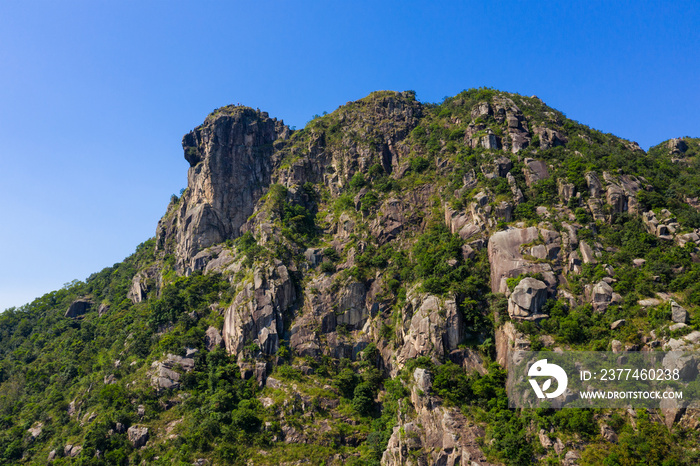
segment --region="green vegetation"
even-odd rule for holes
[[[645,154],[628,142],[581,125],[536,99],[484,88],[465,91],[438,104],[418,104],[414,92],[382,91],[313,118],[303,129],[275,142],[273,183],[239,236],[209,250],[232,257],[231,264],[205,274],[175,260],[175,242],[147,240],[125,261],[0,315],[0,464],[45,464],[50,450],[58,454],[53,464],[191,464],[201,457],[214,464],[330,463],[334,457],[344,464],[379,465],[393,432],[407,436],[405,424],[416,420],[415,396],[431,397],[431,410],[446,409],[485,431],[478,445],[491,461],[510,465],[559,464],[565,455],[540,446],[539,431],[582,453],[581,464],[634,465],[696,465],[698,433],[681,425],[669,430],[651,413],[606,412],[602,410],[510,410],[505,393],[506,371],[496,363],[496,331],[508,318],[508,297],[491,291],[486,239],[497,230],[536,225],[541,236],[520,249],[521,256],[544,269],[506,279],[511,292],[525,276],[543,280],[551,265],[562,293],[547,299],[538,322],[512,320],[532,350],[551,350],[553,346],[583,350],[609,350],[613,339],[641,347],[654,329],[659,339],[681,336],[700,328],[700,265],[697,248],[650,234],[638,212],[652,209],[682,235],[700,227],[700,214],[687,198],[700,197],[700,140],[685,138],[684,152],[662,143]],[[624,213],[616,212],[603,193],[599,212],[592,208],[587,178],[592,171],[605,188],[610,179],[640,187]],[[231,302],[241,307],[242,353],[230,356],[221,346],[207,350],[207,330],[222,328]],[[193,357],[195,368],[171,367],[179,377],[179,387],[155,389],[155,370],[168,355]],[[439,308],[420,323],[425,351],[401,364],[414,335],[414,320],[426,294],[436,295]],[[670,294],[692,314],[689,327],[670,332],[671,304],[640,305],[639,299],[659,297],[658,293]],[[520,125],[531,143],[517,153],[482,147],[481,138],[492,132],[503,147],[511,143],[513,125]],[[446,306],[454,299],[465,329],[447,349]],[[595,261],[570,267],[568,254],[576,251],[571,224],[578,238],[596,250]],[[604,312],[595,312],[588,296],[605,279],[616,294]],[[145,448],[134,449],[124,430],[137,425],[148,426],[151,436]],[[431,393],[413,393],[415,368],[428,369],[432,380]],[[549,175],[535,182],[524,173],[529,158],[544,161]],[[78,297],[94,303],[84,317],[63,317],[67,309]],[[173,195],[166,220],[172,221],[190,194]],[[209,116],[205,125],[224,115],[254,110],[240,107],[222,107]],[[481,372],[464,369],[459,359],[468,355],[483,360]],[[128,297],[138,272],[145,298],[137,303]],[[599,424],[606,423],[619,437],[617,444],[603,441]],[[408,447],[409,457],[418,464],[435,451]],[[65,445],[81,445],[77,458],[65,458]],[[559,186],[572,183],[574,196],[565,202]],[[277,333],[255,338],[272,321]],[[514,206],[513,188],[521,189],[523,201]],[[27,430],[41,423],[41,432],[34,440]],[[512,101],[523,114],[507,116]],[[627,324],[611,331],[611,323],[623,318]],[[441,338],[445,353],[429,348]],[[466,222],[476,229],[452,234]],[[507,202],[513,216],[496,212]],[[556,232],[559,237],[546,243],[546,231]],[[270,377],[266,386],[257,383],[263,372]],[[534,248],[551,248],[537,258]],[[498,171],[512,165],[507,179]]]

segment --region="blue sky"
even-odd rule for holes
[[[415,90],[420,101],[437,102],[466,88],[485,86],[538,97],[582,123],[639,142],[644,149],[665,139],[685,135],[700,136],[700,35],[697,31],[700,9],[698,2],[432,2],[150,1],[8,1],[0,2],[0,195],[4,206],[0,228],[0,309],[21,305],[74,279],[81,279],[128,256],[139,243],[151,237],[171,195],[186,186],[186,165],[180,143],[183,134],[202,122],[212,109],[235,102],[262,109],[300,129],[313,116],[380,89]]]

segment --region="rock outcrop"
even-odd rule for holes
[[[446,408],[431,392],[432,376],[426,369],[417,368],[412,375],[411,400],[412,408],[405,406],[400,408],[398,425],[394,429],[380,463],[384,466],[396,466],[409,464],[426,465],[430,464],[448,466],[471,465],[490,466],[480,446],[480,442],[485,434],[483,429],[473,424],[456,408]]]
[[[230,306],[226,311],[223,332],[223,336],[227,350],[243,359],[243,348],[249,345],[253,345],[263,353],[267,355],[274,355],[279,348],[280,337],[284,332],[285,313],[290,310],[296,299],[296,293],[287,268],[279,260],[265,269],[257,269],[254,274],[253,280],[243,284]]]
[[[78,299],[71,303],[68,309],[64,315],[65,317],[72,318],[80,317],[89,311],[93,305],[93,302],[87,299]]]
[[[154,361],[151,366],[153,370],[152,372],[151,383],[156,389],[175,389],[179,388],[179,382],[182,372],[186,372],[191,371],[194,367],[194,359],[190,358],[184,358],[176,355],[168,354],[164,360],[160,361]]]
[[[132,426],[128,428],[127,433],[128,438],[134,448],[140,448],[146,444],[149,438],[149,429],[146,427]]]
[[[547,285],[541,281],[528,277],[521,280],[514,289],[509,298],[508,312],[511,318],[523,318],[528,319],[547,317],[544,315],[539,315],[540,310],[544,304],[547,298]]]
[[[289,137],[289,129],[280,121],[270,118],[267,113],[245,107],[229,106],[217,110],[205,120],[204,124],[184,136],[182,143],[186,158],[190,165],[188,173],[188,187],[182,196],[159,223],[157,231],[157,248],[175,253],[178,270],[185,272],[193,269],[192,258],[203,248],[239,236],[241,227],[252,213],[256,202],[265,192],[270,183],[272,167],[273,142]]]
[[[507,230],[497,232],[490,237],[488,244],[488,255],[491,268],[491,288],[493,293],[504,293],[508,290],[507,278],[515,278],[522,274],[531,273],[541,273],[550,291],[556,287],[556,277],[551,266],[547,263],[533,262],[525,258],[521,249],[523,245],[536,242],[540,237],[540,231],[535,227],[527,228],[511,228]],[[548,240],[534,251],[530,248],[528,252],[534,257],[539,249],[543,249],[543,258],[556,258],[560,249],[560,242],[559,235],[554,232],[548,235]]]
[[[454,299],[442,300],[435,296],[411,292],[407,297],[407,303],[403,313],[404,317],[402,325],[398,330],[399,349],[397,350],[392,368],[392,373],[397,373],[408,360],[421,356],[432,356],[436,362],[440,361],[441,356],[457,349],[463,338],[463,316],[458,310]]]

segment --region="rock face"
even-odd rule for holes
[[[155,269],[149,269],[138,272],[132,279],[132,286],[126,296],[135,304],[141,302],[146,299],[149,291],[154,288],[157,272]]]
[[[382,466],[396,466],[409,464],[454,466],[471,465],[490,466],[478,443],[484,436],[484,429],[471,424],[457,408],[444,408],[438,399],[431,395],[430,388],[432,381],[431,374],[423,368],[414,370],[412,381],[411,398],[415,414],[410,414],[413,410],[407,407],[401,407],[399,411],[399,423],[394,429],[381,460]]]
[[[547,167],[545,163],[541,161],[529,158],[524,159],[525,164],[524,173],[527,185],[530,187],[534,185],[538,181],[545,179],[549,177],[549,173]]]
[[[92,301],[85,299],[78,299],[71,304],[65,314],[64,317],[75,318],[81,316],[88,312],[93,304]]]
[[[525,318],[537,315],[547,299],[547,285],[541,281],[528,277],[521,280],[510,295],[508,310],[509,315],[513,318]]]
[[[223,346],[223,339],[220,332],[214,327],[210,326],[207,330],[205,334],[205,345],[208,351],[212,351],[216,348]]]
[[[240,228],[252,213],[256,201],[263,195],[270,183],[272,164],[273,143],[277,140],[287,138],[290,130],[280,121],[269,118],[268,114],[245,107],[230,106],[220,109],[208,117],[203,124],[184,136],[182,144],[190,168],[188,172],[188,187],[177,205],[173,205],[159,224],[157,232],[157,248],[175,253],[179,271],[185,271],[192,266],[191,259],[203,248],[240,235]]]
[[[404,317],[403,324],[398,332],[400,347],[396,353],[392,372],[396,373],[410,359],[421,356],[430,356],[434,357],[456,350],[461,342],[464,325],[462,315],[458,310],[456,303],[452,298],[442,302],[437,296],[410,293],[407,298],[408,302],[403,313]]]
[[[296,297],[294,287],[286,267],[276,260],[276,264],[264,269],[256,269],[253,281],[245,283],[235,297],[231,305],[226,311],[223,331],[223,335],[227,350],[233,354],[237,354],[242,358],[242,351],[247,345],[254,344],[265,354],[272,355],[278,350],[280,337],[284,331],[284,315],[294,304]]]
[[[556,285],[556,278],[550,265],[546,263],[534,263],[524,258],[521,248],[524,244],[532,243],[539,239],[540,232],[535,226],[523,229],[514,228],[498,232],[492,235],[488,244],[488,255],[491,266],[491,288],[493,293],[505,293],[508,287],[506,282],[507,278],[515,278],[522,274],[529,273],[542,273],[547,286],[553,289]],[[558,256],[560,241],[557,233],[553,232],[548,235],[548,241],[543,245],[546,257],[554,257]]]

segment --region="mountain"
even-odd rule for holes
[[[635,143],[590,128],[545,105],[540,99],[488,89],[471,89],[434,105],[418,102],[414,92],[379,91],[314,119],[299,131],[259,110],[240,106],[219,107],[183,139],[184,156],[189,163],[188,185],[180,197],[173,195],[154,235],[123,261],[0,316],[0,457],[4,464],[410,464],[471,465],[508,464],[698,464],[698,412],[668,403],[662,410],[511,410],[505,395],[508,348],[648,351],[654,348],[691,348],[700,341],[700,211],[700,139],[685,137],[666,141],[645,152]]]

